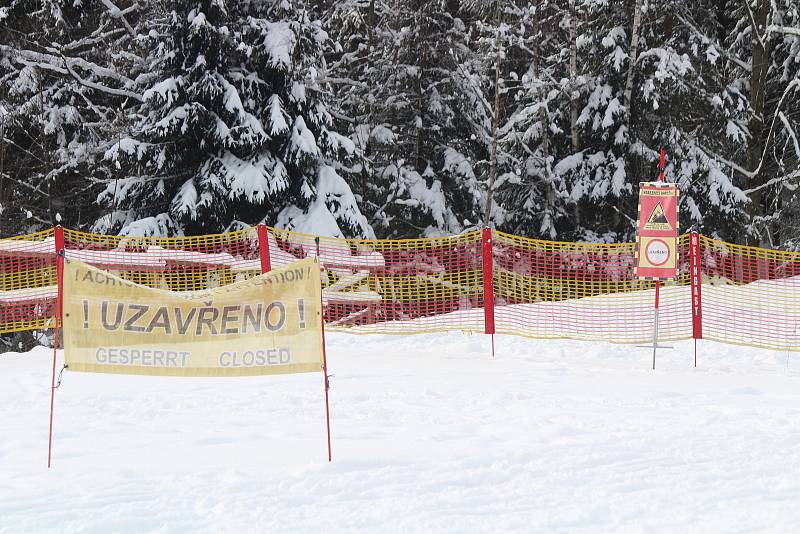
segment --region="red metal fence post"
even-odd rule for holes
[[[493,258],[492,229],[487,227],[482,230],[481,248],[482,254],[483,295],[484,308],[485,334],[492,335],[492,355],[494,358],[494,342],[495,326],[494,303],[493,272]]]
[[[54,320],[54,345],[52,365],[51,386],[50,420],[49,425],[48,452],[48,469],[51,465],[54,404],[54,397],[56,370],[56,357],[59,344],[58,340],[62,318],[63,302],[63,278],[65,247],[63,228],[59,225],[54,228],[54,235],[56,259],[57,293],[57,298],[55,315]]]
[[[257,231],[260,257],[262,274],[271,271],[271,261],[269,247],[269,243],[268,230],[266,226],[260,223],[257,227]]]
[[[697,339],[703,339],[702,326],[702,295],[701,291],[702,277],[701,249],[699,235],[697,232],[691,232],[690,237],[690,274],[692,309],[692,320],[693,336],[695,347],[694,362],[695,368],[697,364],[696,349]]]

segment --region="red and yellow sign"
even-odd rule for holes
[[[679,191],[676,184],[663,182],[644,182],[640,184],[639,211],[634,271],[637,277],[644,279],[675,279],[678,275],[678,251],[677,247],[678,225],[678,197]]]

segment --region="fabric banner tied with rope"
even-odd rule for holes
[[[70,371],[179,376],[239,376],[323,371],[322,308],[319,259],[307,258],[265,274],[213,289],[177,292],[146,287],[75,260],[65,261],[63,304],[64,319],[65,365]]]

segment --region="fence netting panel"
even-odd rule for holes
[[[359,333],[417,333],[456,330],[483,331],[483,302],[480,230],[456,236],[437,238],[392,240],[363,240],[320,237],[318,245],[314,235],[269,228],[270,261],[273,267],[281,267],[301,257],[319,255],[322,268],[323,298],[327,328]]]
[[[5,333],[50,328],[54,316],[57,297],[57,284],[54,235],[53,229],[11,238],[0,239],[0,333]]]
[[[260,273],[259,247],[256,228],[249,228],[235,232],[189,237],[139,237],[99,235],[66,229],[64,231],[66,258],[79,260],[118,275],[127,280],[155,288],[176,291],[192,291],[222,286]]]
[[[634,273],[634,243],[604,244],[558,242],[530,239],[495,231],[493,235],[495,314],[497,332],[541,338],[563,338],[601,340],[625,343],[649,342],[653,340],[655,282],[636,280]],[[680,275],[678,280],[662,283],[660,295],[659,340],[685,339],[692,337],[688,243],[688,234],[679,238]]]
[[[80,260],[141,284],[174,291],[187,291],[217,287],[260,274],[263,266],[280,267],[307,256],[320,256],[325,319],[329,329],[360,333],[418,333],[455,330],[483,332],[485,323],[481,231],[449,237],[399,240],[339,239],[266,228],[266,243],[260,243],[256,227],[234,232],[202,236],[167,238],[98,235],[64,229],[65,257]],[[654,313],[654,282],[637,280],[633,274],[634,243],[605,244],[571,243],[536,240],[493,231],[491,248],[496,332],[540,338],[567,338],[643,344],[652,340]],[[715,341],[781,350],[800,351],[800,254],[731,244],[700,236],[700,257],[702,285],[703,337]],[[0,333],[47,329],[53,326],[58,291],[56,271],[55,234],[53,229],[23,236],[0,239]],[[679,237],[680,277],[661,286],[659,340],[666,341],[692,337],[692,315],[689,273],[689,235]]]
[[[732,244],[701,236],[701,261],[703,277],[702,293],[703,313],[703,338],[720,342],[789,351],[800,351],[800,253],[774,250]]]

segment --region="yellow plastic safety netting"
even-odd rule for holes
[[[455,330],[483,332],[486,326],[485,304],[494,304],[495,332],[543,338],[593,339],[629,343],[647,342],[652,339],[654,282],[638,281],[633,275],[633,243],[600,244],[541,241],[493,231],[490,242],[483,242],[480,230],[449,237],[401,240],[364,240],[327,238],[265,227],[260,241],[256,227],[235,232],[194,237],[154,238],[98,235],[64,229],[65,254],[142,284],[178,292],[215,287],[256,275],[268,266],[279,267],[306,256],[319,256],[323,271],[323,298],[327,328],[360,333],[416,333]],[[700,237],[704,338],[724,342],[800,352],[800,254],[740,246]],[[52,327],[57,291],[55,230],[0,240],[0,333]],[[687,234],[679,238],[680,278],[660,287],[659,340],[692,338],[692,312],[689,282],[689,238]],[[484,294],[484,251],[490,257],[492,294]]]
[[[766,249],[732,244],[701,236],[701,262],[703,278],[702,291],[703,319],[703,337],[720,342],[791,351],[800,351],[800,253]]]
[[[0,332],[10,332],[40,329],[50,327],[54,316],[57,291],[57,285],[54,238],[54,231],[51,229],[32,234],[0,240]]]
[[[560,242],[529,239],[501,232],[494,232],[494,285],[497,332],[545,338],[600,339],[615,342],[632,343],[652,341],[653,334],[655,282],[637,280],[633,275],[634,257],[634,243],[601,244]],[[677,281],[662,283],[660,297],[659,340],[673,340],[690,338],[692,334],[691,303],[688,289],[688,234],[679,238],[681,275]]]

